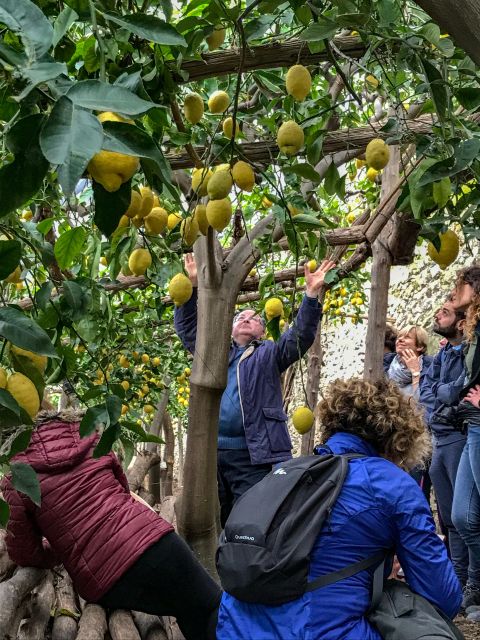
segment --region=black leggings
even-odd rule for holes
[[[196,559],[188,546],[176,533],[171,532],[147,549],[142,555],[121,577],[107,593],[99,600],[99,604],[110,609],[122,609],[138,611],[160,616],[174,616],[186,640],[215,640],[218,609],[221,596],[221,590]]]

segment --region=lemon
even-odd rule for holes
[[[138,216],[135,216],[135,217],[131,219],[133,225],[138,229],[143,225],[143,221],[144,219]]]
[[[281,316],[283,312],[283,302],[278,298],[274,297],[266,301],[265,307],[265,314],[269,320],[275,317]]]
[[[182,220],[182,217],[177,213],[172,213],[168,215],[167,224],[167,226],[170,231],[174,229]]]
[[[141,203],[140,210],[137,215],[141,218],[148,216],[152,209],[154,200],[154,195],[151,189],[147,186],[140,186]]]
[[[204,105],[202,97],[197,93],[193,92],[188,94],[185,98],[184,103],[184,111],[185,119],[190,123],[194,125],[198,123],[203,116],[204,112]]]
[[[185,392],[185,388],[184,387],[180,387],[178,391],[179,394],[183,394]]]
[[[108,264],[108,262],[105,256],[101,256],[99,260],[99,263],[104,266],[107,266]]]
[[[257,275],[257,271],[254,267],[253,269],[251,269],[248,275],[250,277],[255,277]]]
[[[130,223],[130,218],[125,215],[121,216],[121,217],[117,226],[117,230],[120,229],[129,227]]]
[[[128,368],[130,363],[129,362],[125,355],[120,355],[119,358],[119,365],[123,368]]]
[[[233,117],[227,117],[222,124],[222,129],[225,136],[230,139],[232,138],[233,130]],[[238,118],[236,118],[235,131],[235,139],[240,132],[240,128]]]
[[[144,219],[144,224],[146,232],[151,235],[158,235],[162,233],[167,226],[168,220],[168,213],[164,208],[160,207],[153,207],[150,212]]]
[[[356,169],[359,170],[367,164],[365,160],[358,158],[356,158],[355,163]]]
[[[369,88],[371,88],[375,89],[379,86],[379,82],[377,78],[371,74],[366,76],[365,80]]]
[[[220,200],[226,198],[230,192],[233,184],[232,176],[230,170],[224,170],[220,171],[216,171],[212,176],[208,182],[207,191],[211,200]]]
[[[174,302],[175,306],[180,306],[186,303],[191,298],[193,291],[193,287],[189,278],[182,273],[179,273],[172,278],[168,286],[169,294]]]
[[[200,204],[195,207],[194,213],[194,217],[198,224],[199,230],[202,235],[207,235],[208,228],[209,226],[208,221],[206,215],[206,205]]]
[[[235,163],[232,169],[232,176],[234,181],[238,188],[247,192],[251,192],[255,183],[255,174],[250,164],[243,161],[239,161]]]
[[[141,359],[141,361],[145,364],[149,363],[150,359],[149,355],[147,354],[142,354]]]
[[[213,31],[210,35],[206,37],[206,41],[208,45],[209,51],[213,51],[219,48],[223,44],[225,37],[226,32],[224,28],[220,25],[216,25]]]
[[[370,167],[367,171],[366,177],[369,181],[374,182],[375,182],[376,178],[379,173],[379,171],[372,167]]]
[[[32,418],[36,415],[40,407],[40,401],[38,393],[35,386],[31,380],[21,373],[14,373],[7,378],[6,390],[10,393],[17,402],[30,416]]]
[[[339,291],[340,295],[344,297],[346,296],[348,292],[346,288],[345,287],[341,287]]]
[[[4,368],[0,368],[0,388],[3,389],[6,387],[7,381],[7,374],[5,369]]]
[[[311,75],[307,68],[302,65],[298,64],[291,67],[288,71],[286,77],[286,85],[287,93],[293,97],[297,101],[303,101],[309,93],[311,88]]]
[[[210,179],[213,174],[211,170],[202,167],[200,168],[194,168],[192,171],[192,191],[197,192],[199,196],[203,196],[207,195],[207,189],[208,183]]]
[[[7,283],[19,283],[21,274],[21,270],[20,266],[17,266],[15,270],[8,276],[4,278],[4,282]]]
[[[122,122],[130,124],[133,124],[133,121],[113,112],[101,112],[97,117],[100,122],[111,121]]]
[[[124,404],[122,404],[121,415],[125,415],[128,411],[129,408],[128,405]]]
[[[317,261],[313,259],[308,262],[308,268],[311,273],[313,273],[317,268]]]
[[[35,353],[21,348],[11,344],[10,350],[15,356],[19,356],[28,359],[31,363],[42,375],[45,370],[47,363],[48,358],[46,356]]]
[[[128,391],[130,387],[130,383],[126,380],[122,380],[120,384],[126,392],[127,391]]]
[[[302,213],[302,210],[290,203],[287,203],[287,208],[291,216],[294,217],[297,215]]]
[[[146,414],[150,414],[154,413],[155,410],[153,406],[149,404],[146,404],[143,409]]]
[[[377,171],[383,170],[388,163],[390,156],[389,146],[381,139],[372,139],[367,145],[365,154],[367,165]]]
[[[159,357],[154,357],[152,360],[152,365],[156,367],[158,367],[160,365],[161,361]]]
[[[87,169],[95,181],[99,183],[109,192],[114,192],[118,190],[122,184],[128,181],[134,175],[138,168],[139,164],[139,160],[137,156],[129,155],[105,150],[101,150],[99,153],[95,154],[88,164]],[[108,115],[113,116],[116,114],[106,114],[98,116],[101,121],[118,119],[113,117],[107,117]]]
[[[271,207],[273,203],[265,196],[262,199],[262,205],[266,208],[267,208]]]
[[[180,230],[180,234],[185,245],[190,246],[195,242],[199,233],[199,227],[198,222],[193,216],[183,220],[181,224]]]
[[[439,265],[441,269],[444,269],[455,261],[459,252],[459,239],[456,233],[451,230],[447,230],[446,232],[440,235],[441,246],[438,252],[430,241],[428,244],[427,251],[430,258]]]
[[[218,231],[223,231],[229,223],[232,216],[232,206],[230,200],[227,198],[217,200],[210,200],[207,204],[206,209],[206,213],[208,224]]]
[[[298,124],[291,120],[281,125],[277,133],[277,143],[281,152],[289,156],[297,154],[304,144],[304,132]]]
[[[314,423],[314,414],[309,408],[304,406],[296,408],[292,416],[292,421],[293,425],[297,432],[303,435],[309,431],[312,427]]]
[[[129,218],[133,218],[139,214],[141,209],[142,197],[138,191],[132,189],[131,194],[131,199],[130,204],[125,214]]]
[[[355,220],[356,219],[356,215],[354,213],[350,213],[346,216],[346,220],[348,224],[352,224]]]
[[[151,265],[152,261],[152,257],[150,253],[147,249],[141,248],[137,248],[130,254],[128,262],[129,267],[133,274],[136,276],[144,275],[147,270]]]
[[[176,377],[178,383],[179,382],[185,382],[186,378],[187,377],[183,374],[180,375]]]
[[[190,376],[191,374],[191,369],[188,367],[187,366],[184,370],[184,372],[186,376]]]
[[[230,97],[225,91],[219,90],[213,93],[209,98],[208,102],[208,106],[211,113],[221,113],[225,112],[228,107],[230,103]]]
[[[33,217],[33,215],[32,211],[28,210],[25,210],[22,215],[22,219],[26,221],[30,221]]]

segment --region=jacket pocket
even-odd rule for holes
[[[287,421],[287,415],[283,410],[276,408],[263,408],[263,412],[266,430],[272,453],[290,451],[292,446],[286,423]]]

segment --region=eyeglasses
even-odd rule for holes
[[[259,324],[264,325],[264,322],[262,318],[258,314],[252,315],[247,315],[240,313],[234,317],[233,324],[236,324],[243,321],[248,320],[252,321]]]

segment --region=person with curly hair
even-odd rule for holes
[[[480,605],[480,339],[480,266],[474,265],[459,272],[455,288],[452,293],[452,302],[456,311],[462,311],[466,313],[465,331],[468,348],[465,355],[466,378],[465,385],[460,394],[462,399],[457,409],[457,422],[465,424],[468,430],[467,439],[460,461],[456,478],[452,512],[453,523],[468,547],[469,556],[468,579],[464,591],[462,606],[466,609],[471,606]],[[480,615],[472,613],[476,621],[480,620]]]
[[[310,557],[309,582],[381,552],[398,556],[411,590],[426,598],[450,617],[455,616],[460,607],[462,591],[443,543],[436,533],[434,520],[418,486],[406,471],[419,464],[430,454],[430,439],[425,429],[422,415],[416,404],[402,394],[396,385],[388,381],[373,383],[359,379],[337,380],[329,386],[317,408],[324,443],[315,449],[318,454],[359,454],[363,457],[350,459],[348,473],[337,500],[313,547]],[[222,595],[217,632],[217,640],[251,640],[294,640],[312,638],[327,640],[381,640],[381,636],[368,620],[374,569],[370,568],[331,584],[306,593],[296,600],[277,606],[254,604],[241,601],[226,592]]]

